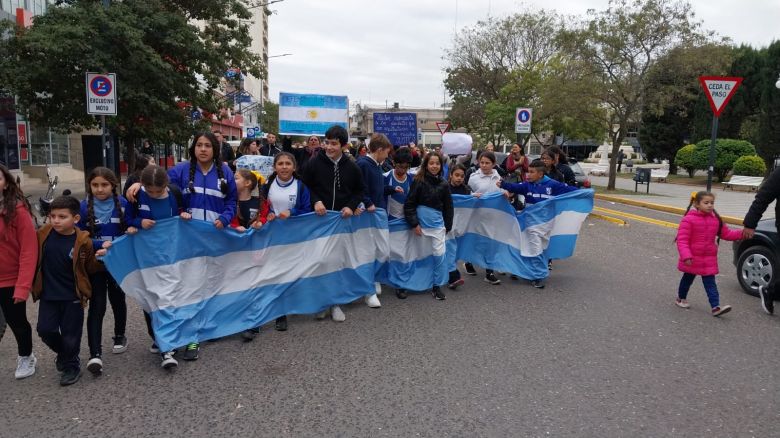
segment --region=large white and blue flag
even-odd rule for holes
[[[425,291],[436,285],[440,286],[446,284],[448,277],[448,267],[446,257],[446,232],[442,212],[422,205],[416,209],[422,233],[419,237],[403,218],[389,221],[390,240],[388,261],[384,268],[379,275],[378,282],[411,291]]]
[[[349,101],[347,96],[341,96],[310,94],[300,94],[281,92],[279,106],[279,134],[284,135],[296,135],[300,136],[317,135],[323,135],[332,125],[338,125],[348,129],[348,118]]]
[[[545,279],[549,275],[547,265],[549,259],[563,259],[573,255],[577,237],[582,223],[593,208],[593,190],[578,190],[535,204],[529,205],[518,214],[500,192],[488,194],[478,198],[466,195],[452,195],[455,210],[453,227],[447,238],[447,258],[449,270],[454,270],[458,259],[481,267],[510,273],[529,280]]]
[[[315,313],[335,304],[344,304],[373,292],[376,274],[385,264],[389,252],[387,222],[384,211],[343,220],[337,212],[329,212],[323,217],[310,214],[270,222],[259,229],[242,234],[231,230],[219,231],[210,223],[196,220],[186,221],[176,218],[158,221],[152,229],[118,239],[103,259],[109,271],[126,293],[139,302],[144,310],[150,313],[157,343],[163,352],[191,343],[222,337],[261,325],[282,315]]]

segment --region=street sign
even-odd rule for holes
[[[705,92],[715,117],[719,117],[727,104],[733,96],[736,91],[742,83],[743,78],[738,77],[701,76],[699,80]]]
[[[116,82],[116,75],[112,73],[107,74],[91,73],[86,73],[87,114],[96,115],[117,115]]]
[[[246,131],[246,137],[249,138],[254,138],[255,136],[255,132],[254,128],[247,128]]]
[[[737,90],[744,79],[739,77],[700,76],[699,80],[705,92],[713,112],[713,118],[709,153],[707,183],[707,191],[711,191],[716,155],[716,145],[718,125],[718,120],[720,115],[729,101]]]
[[[515,133],[520,134],[531,134],[532,112],[531,108],[516,108],[515,127]]]
[[[436,122],[436,126],[439,131],[442,135],[446,132],[451,129],[451,123],[449,122]]]

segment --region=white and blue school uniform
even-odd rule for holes
[[[141,228],[141,222],[143,219],[156,220],[160,220],[172,217],[177,216],[183,206],[179,206],[179,201],[169,188],[165,197],[159,199],[151,198],[142,186],[138,193],[137,202],[137,209],[135,216],[129,224],[137,228]]]
[[[412,181],[412,176],[407,173],[404,181],[399,181],[396,177],[394,171],[390,171],[385,176],[385,185],[391,187],[393,190],[391,194],[387,196],[387,208],[388,220],[404,218],[404,204],[409,193]],[[403,193],[396,192],[394,188],[399,187],[403,188]]]
[[[132,218],[131,211],[132,207],[124,197],[119,196],[119,201],[120,209],[116,208],[113,196],[103,201],[93,197],[94,229],[94,233],[92,236],[93,248],[97,250],[101,249],[104,241],[112,241],[121,236],[126,232],[121,226],[121,222],[120,218],[124,216],[125,225],[129,225]],[[88,200],[83,200],[80,205],[80,221],[76,224],[79,229],[86,231],[92,232],[89,222],[88,207]]]
[[[222,193],[217,170],[213,163],[207,172],[203,173],[199,165],[195,163],[194,181],[194,190],[190,192],[189,183],[190,161],[179,164],[168,171],[170,182],[178,187],[182,193],[186,211],[191,214],[193,219],[202,220],[212,222],[219,219],[225,227],[229,226],[236,212],[237,202],[237,190],[233,174],[226,164],[222,164],[223,175],[228,187],[227,193]]]

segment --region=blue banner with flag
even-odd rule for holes
[[[446,283],[448,272],[454,269],[457,260],[467,261],[483,267],[511,273],[527,279],[547,278],[547,259],[566,258],[573,254],[581,224],[593,207],[593,190],[578,190],[528,207],[518,214],[500,193],[478,197],[453,195],[455,210],[453,229],[446,235],[441,212],[425,207],[417,208],[423,236],[417,236],[403,219],[388,222],[384,209],[343,220],[338,212],[330,212],[321,217],[312,213],[270,222],[260,229],[241,233],[231,230],[218,230],[209,222],[174,218],[158,221],[153,228],[118,238],[103,259],[109,271],[125,292],[150,313],[157,343],[163,352],[192,343],[222,337],[256,327],[283,315],[315,313],[336,304],[343,304],[374,293],[374,281],[414,291],[422,291]]]

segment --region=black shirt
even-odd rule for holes
[[[55,301],[70,301],[78,299],[75,292],[75,281],[73,265],[73,253],[77,236],[75,232],[70,235],[62,235],[52,229],[43,246],[42,267],[43,289],[41,299]]]
[[[239,210],[238,219],[239,225],[247,228],[254,222],[258,215],[260,207],[260,201],[258,197],[253,196],[248,200],[239,200],[238,203]]]

